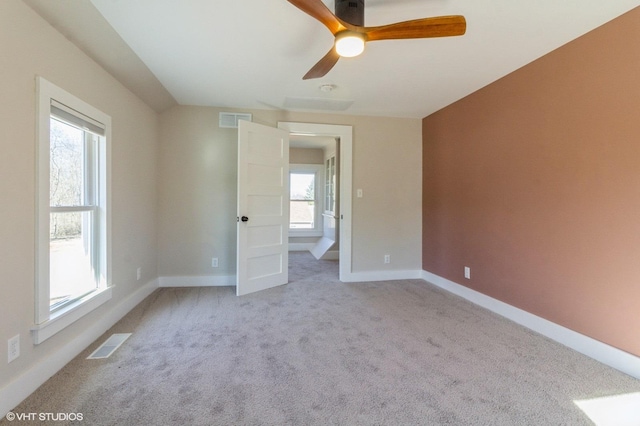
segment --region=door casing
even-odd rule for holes
[[[339,138],[339,159],[340,180],[339,203],[340,207],[339,256],[339,281],[348,282],[355,281],[352,271],[352,175],[353,153],[353,126],[345,125],[289,122],[278,122],[278,128],[288,131],[290,135],[321,136]]]

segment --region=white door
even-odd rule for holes
[[[236,292],[239,296],[288,283],[288,261],[289,195],[289,133],[284,130],[269,127],[246,121],[239,121],[238,144],[238,207],[237,252],[237,275]]]

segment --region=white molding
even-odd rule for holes
[[[110,300],[112,296],[113,286],[102,289],[98,289],[80,300],[73,302],[56,312],[53,312],[48,320],[31,328],[32,336],[34,344],[38,345],[89,313]]]
[[[212,276],[177,276],[159,277],[159,287],[163,288],[166,287],[205,287],[228,286],[236,286],[236,275]]]
[[[640,358],[621,350],[520,309],[427,271],[422,271],[422,279],[428,282],[502,316],[551,339],[604,364],[636,378],[640,379]]]
[[[8,412],[19,404],[51,377],[83,351],[117,322],[158,288],[158,281],[153,279],[116,305],[103,316],[97,319],[79,335],[60,349],[43,359],[24,373],[0,389],[0,419],[4,417]]]
[[[291,229],[291,227],[288,231],[288,237],[291,238],[303,238],[320,237],[324,234],[322,234],[322,230],[301,230]]]
[[[75,111],[87,119],[94,121],[104,127],[104,135],[100,137],[97,147],[97,177],[98,187],[96,193],[97,200],[96,223],[97,244],[94,248],[99,247],[95,266],[99,275],[98,288],[103,289],[103,293],[97,293],[92,301],[82,309],[86,314],[88,306],[96,307],[108,300],[112,276],[111,252],[112,248],[111,217],[111,142],[112,120],[109,115],[40,76],[36,76],[36,175],[35,257],[35,323],[39,325],[48,324],[43,327],[36,327],[34,334],[35,342],[40,343],[62,329],[61,325],[68,321],[69,315],[63,320],[56,320],[56,315],[50,311],[50,276],[49,271],[50,231],[50,195],[49,191],[50,155],[50,122],[52,101],[70,111]]]
[[[385,271],[375,271],[353,272],[349,275],[350,280],[344,282],[362,282],[385,281],[413,279],[418,279],[422,278],[422,270],[387,270]]]
[[[339,162],[340,172],[339,176],[340,188],[339,200],[340,216],[339,247],[340,253],[339,276],[341,281],[346,282],[359,281],[353,276],[352,269],[352,204],[353,150],[353,126],[347,125],[288,122],[278,122],[278,128],[288,130],[291,134],[317,136],[340,137],[339,150]]]

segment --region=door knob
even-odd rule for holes
[[[246,216],[242,216],[241,219],[242,222],[246,222],[250,219]]]

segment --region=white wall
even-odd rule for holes
[[[255,110],[241,110],[188,106],[177,106],[161,114],[161,132],[159,192],[159,276],[230,276],[235,274],[236,218],[237,130],[218,128],[218,112],[223,111],[253,113],[253,121],[275,127],[279,121],[310,122],[353,126],[353,187],[363,189],[364,198],[353,198],[353,245],[352,264],[354,272],[421,270],[421,120]],[[219,268],[211,268],[211,257],[219,257]],[[392,264],[383,264],[384,254],[391,254]]]
[[[290,164],[323,164],[324,158],[324,154],[322,149],[316,148],[290,148],[290,152],[289,156],[290,160]]]
[[[47,379],[32,372],[47,370],[46,361],[70,350],[81,334],[88,329],[99,330],[113,318],[117,306],[122,310],[123,302],[157,278],[156,235],[158,115],[149,108],[36,14],[33,10],[19,0],[1,0],[0,5],[0,98],[0,196],[2,201],[0,211],[0,349],[0,383],[0,400],[2,407],[18,379],[23,381],[25,372],[34,380]],[[112,253],[114,290],[112,300],[38,346],[33,345],[29,329],[34,325],[35,213],[35,147],[36,75],[40,75],[111,116],[113,125],[112,153]],[[6,340],[17,334],[21,337],[20,358],[7,364]],[[142,267],[143,275],[141,281],[136,281],[136,267]]]

